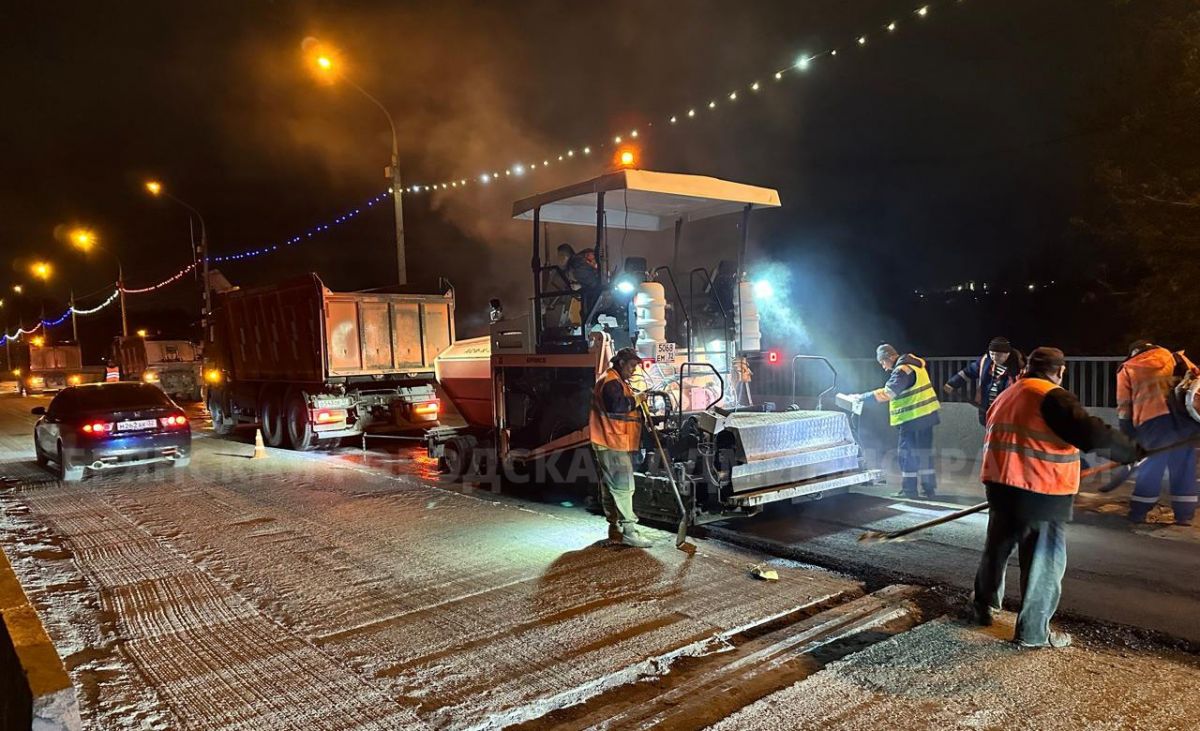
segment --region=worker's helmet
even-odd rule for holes
[[[636,361],[640,362],[641,357],[634,348],[630,347],[619,349],[610,361],[612,368],[617,368],[623,363],[630,361]]]

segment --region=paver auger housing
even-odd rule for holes
[[[554,459],[589,445],[588,416],[594,385],[617,348],[635,347],[644,360],[633,387],[653,392],[653,422],[668,455],[668,465],[649,447],[637,467],[635,508],[642,517],[675,523],[681,517],[665,471],[676,475],[691,524],[758,512],[769,501],[813,499],[877,479],[878,473],[862,469],[858,446],[844,412],[816,410],[769,412],[750,405],[736,384],[742,358],[756,356],[761,349],[758,316],[751,287],[744,275],[747,225],[753,210],[780,206],[775,190],[699,176],[627,169],[515,202],[513,217],[533,222],[531,310],[525,315],[494,322],[489,336],[459,341],[437,357],[437,379],[467,422],[466,428],[437,428],[428,433],[428,451],[454,474],[469,472],[482,454],[493,455],[504,465]],[[699,267],[677,277],[685,224],[723,216],[737,218],[736,242],[713,268]],[[550,261],[551,243],[542,239],[548,223],[594,227],[594,251],[600,286],[581,287],[576,276]],[[610,231],[674,232],[673,247],[655,269],[641,256],[612,262],[608,235]]]

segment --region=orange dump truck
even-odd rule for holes
[[[434,359],[454,338],[454,290],[435,295],[368,292],[336,293],[325,287],[316,273],[276,285],[236,290],[218,296],[213,316],[212,341],[206,354],[207,403],[216,433],[228,433],[240,424],[260,424],[267,445],[307,450],[353,435],[437,426],[441,406],[434,389]]]

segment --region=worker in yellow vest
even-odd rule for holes
[[[1017,619],[1014,642],[1023,647],[1065,647],[1071,644],[1070,634],[1050,630],[1050,621],[1058,605],[1066,562],[1066,523],[1072,518],[1073,500],[1080,483],[1080,451],[1104,450],[1104,456],[1121,463],[1132,463],[1146,454],[1138,444],[1085,411],[1076,397],[1061,386],[1066,361],[1062,350],[1042,346],[1031,353],[1023,377],[999,395],[988,411],[981,476],[990,509],[985,547],[977,571],[971,605],[978,623],[990,626],[993,612],[1001,607],[1008,560],[1018,550],[1021,570],[1022,604]]]
[[[589,419],[590,439],[602,480],[601,498],[609,525],[609,539],[633,547],[646,548],[653,544],[637,532],[637,517],[633,509],[634,483],[634,457],[641,451],[642,419],[639,402],[641,396],[633,391],[629,383],[642,359],[633,348],[623,348],[614,355],[607,370],[595,383]]]
[[[936,495],[937,479],[933,453],[933,429],[940,422],[938,397],[927,373],[925,360],[911,354],[901,355],[891,344],[882,344],[877,348],[876,359],[882,369],[889,372],[889,378],[882,388],[859,395],[859,399],[888,404],[890,425],[898,429],[898,459],[902,480],[901,489],[896,497],[918,498],[918,484],[925,497],[932,498]]]

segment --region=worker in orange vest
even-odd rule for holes
[[[1140,443],[1148,449],[1167,446],[1195,433],[1197,424],[1186,415],[1172,410],[1173,389],[1188,372],[1196,372],[1196,367],[1182,352],[1174,353],[1147,340],[1139,340],[1130,345],[1130,356],[1117,372],[1117,403],[1119,423],[1123,432],[1131,436],[1135,435]],[[1164,473],[1168,473],[1175,524],[1192,525],[1197,506],[1196,458],[1194,449],[1178,449],[1150,457],[1138,469],[1130,505],[1129,520],[1134,523],[1144,523],[1149,512],[1158,502]]]
[[[120,381],[120,372],[119,368],[113,360],[109,359],[106,363],[105,372],[105,382],[115,382]]]
[[[634,485],[633,472],[634,456],[641,450],[642,422],[639,394],[635,394],[629,383],[641,360],[634,348],[623,348],[614,355],[607,370],[595,383],[589,419],[590,440],[599,468],[602,481],[601,497],[609,527],[609,539],[632,547],[647,548],[653,544],[637,532],[637,518],[633,507]]]
[[[1023,377],[1000,394],[988,411],[981,478],[986,488],[989,516],[986,543],[975,580],[972,606],[977,622],[990,626],[993,612],[1001,607],[1007,564],[1014,550],[1019,552],[1023,600],[1017,620],[1014,642],[1023,647],[1065,647],[1071,644],[1070,634],[1050,630],[1050,621],[1058,605],[1066,562],[1066,523],[1071,519],[1074,495],[1079,491],[1080,451],[1104,450],[1106,456],[1120,463],[1131,463],[1145,455],[1139,444],[1085,411],[1077,398],[1061,386],[1066,358],[1059,348],[1039,347],[1030,354]]]

